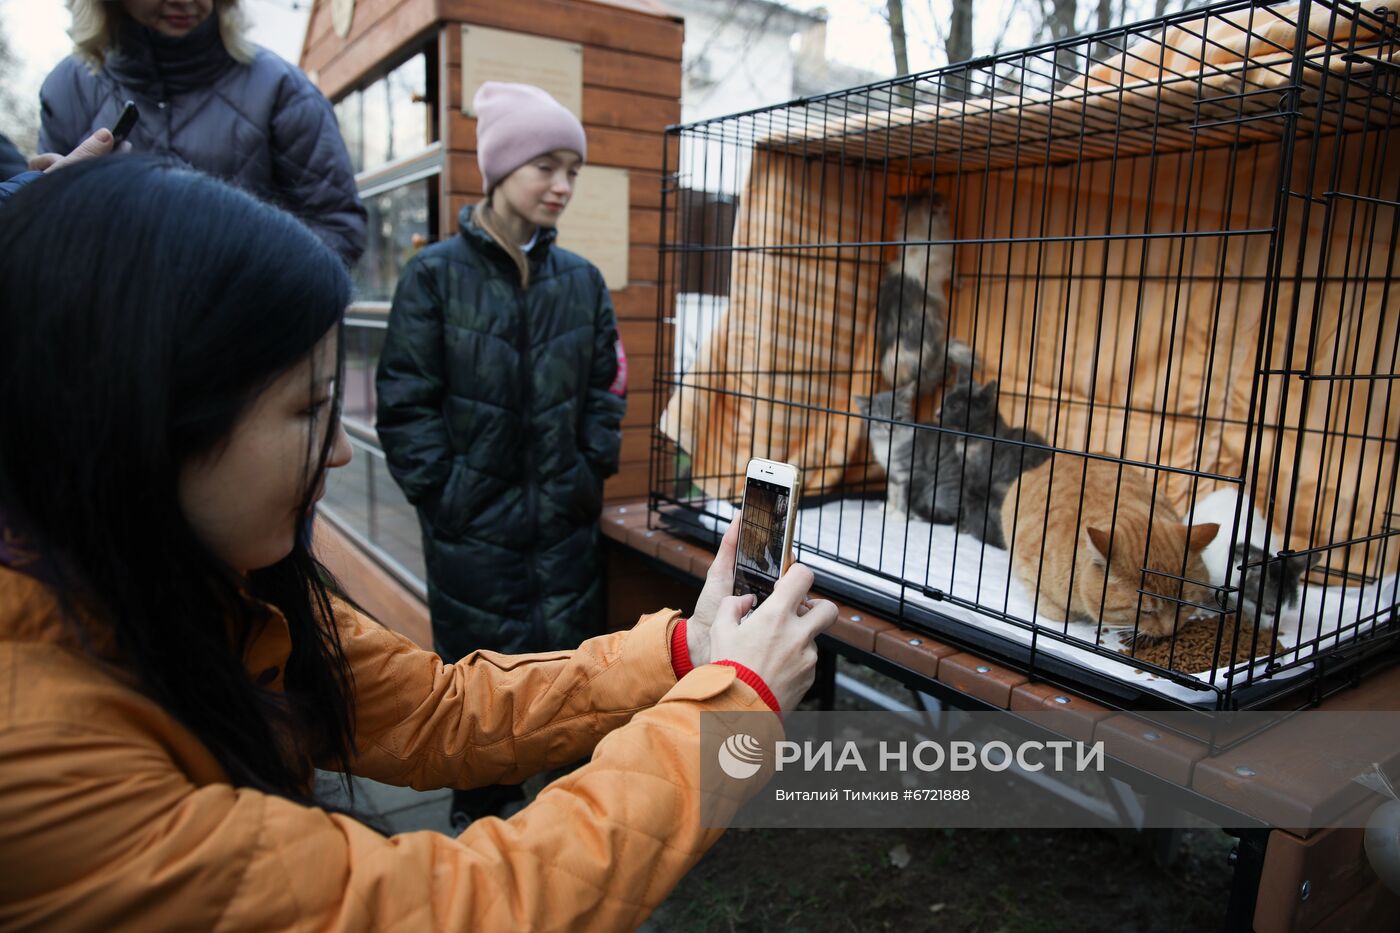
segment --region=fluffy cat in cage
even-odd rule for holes
[[[889,385],[897,387],[918,383],[920,371],[936,374],[924,384],[929,388],[941,381],[954,382],[960,373],[969,378],[976,361],[970,347],[960,340],[947,338],[947,288],[952,272],[952,246],[945,244],[914,243],[903,247],[898,257],[888,265],[877,295],[876,331],[880,369]],[[898,235],[907,240],[948,240],[950,235],[946,200],[938,193],[922,192],[903,198]]]
[[[888,420],[868,420],[867,433],[870,452],[886,473],[886,496],[887,508],[893,517],[907,518],[909,513],[911,481],[915,471],[915,441],[917,430],[914,426],[913,406],[916,388],[911,384],[869,396],[855,396],[856,407],[863,418]],[[929,444],[921,438],[920,448]]]
[[[994,546],[1003,548],[999,507],[1008,484],[1028,468],[1048,459],[1048,452],[993,440],[999,438],[1043,444],[1045,440],[1033,431],[1010,427],[998,413],[998,385],[993,381],[984,385],[962,384],[947,389],[939,418],[940,425],[980,437],[921,430],[913,418],[914,386],[906,386],[856,400],[860,414],[873,419],[869,425],[869,441],[873,455],[887,474],[887,502],[892,514],[904,518],[911,514],[937,524],[951,524]]]
[[[939,466],[953,466],[956,471],[946,478],[940,474],[933,484],[933,498],[928,517],[935,522],[956,522],[959,527],[995,547],[1006,548],[1002,528],[1001,507],[1009,485],[1025,471],[1045,462],[1050,457],[1050,451],[994,439],[1044,445],[1046,440],[1035,431],[1025,428],[1012,428],[1001,416],[998,408],[999,384],[993,381],[983,384],[962,383],[947,390],[939,416],[941,426],[982,435],[960,439],[967,455],[951,458],[952,463],[940,461]],[[945,434],[941,436],[944,445],[954,440],[954,436]],[[915,512],[919,512],[919,501],[915,499]]]
[[[1055,621],[1086,620],[1112,626],[1137,626],[1139,639],[1156,640],[1172,635],[1194,610],[1187,604],[1212,605],[1214,598],[1202,553],[1220,531],[1219,523],[1184,524],[1159,490],[1155,498],[1146,468],[1122,466],[1112,461],[1056,454],[1009,485],[1002,512],[1002,533],[1010,545],[1012,573],[1031,592],[1038,587],[1037,612]]]

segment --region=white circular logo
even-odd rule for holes
[[[763,752],[759,741],[749,734],[736,734],[726,739],[718,751],[718,759],[721,769],[731,778],[739,780],[750,778],[760,770],[763,759]]]
[[[332,0],[332,22],[334,30],[337,36],[343,39],[348,35],[352,27],[355,10],[355,0]]]

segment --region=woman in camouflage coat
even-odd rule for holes
[[[488,82],[477,95],[478,157],[488,194],[481,204],[462,209],[457,236],[424,249],[408,264],[397,287],[378,373],[378,430],[391,472],[420,514],[436,648],[450,662],[478,648],[513,653],[571,648],[601,629],[603,596],[597,544],[603,480],[617,470],[627,376],[611,301],[600,272],[584,259],[554,245],[556,223],[570,197],[586,148],[581,123],[538,88]]]

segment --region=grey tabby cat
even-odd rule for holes
[[[882,420],[868,420],[867,435],[872,454],[887,475],[886,494],[887,507],[894,517],[907,518],[909,511],[911,477],[914,473],[915,433],[920,433],[913,425],[913,404],[916,388],[912,384],[868,396],[854,396],[862,418]]]
[[[1045,445],[1045,439],[1035,431],[1024,428],[1012,428],[1000,415],[998,407],[998,383],[993,381],[985,384],[963,384],[948,389],[939,417],[944,427],[981,435],[963,439],[967,455],[957,464],[962,470],[961,476],[954,472],[946,481],[940,474],[935,484],[932,521],[958,524],[959,528],[998,548],[1006,548],[1002,530],[1001,508],[1010,485],[1025,471],[1050,459],[1051,451],[1014,442]],[[961,496],[955,488],[961,482]],[[951,502],[957,512],[947,508]]]
[[[1014,443],[1002,443],[992,438],[1045,444],[1036,432],[1008,426],[997,411],[998,385],[994,382],[983,385],[963,384],[948,389],[940,415],[941,426],[976,436],[939,432],[913,420],[914,388],[910,386],[855,399],[861,415],[871,420],[867,429],[872,453],[887,473],[887,505],[895,516],[906,517],[910,514],[936,524],[952,524],[995,547],[1006,547],[1002,538],[1000,508],[1009,485],[1024,471],[1047,460],[1050,452]]]
[[[1280,609],[1296,605],[1300,581],[1323,556],[1320,551],[1311,555],[1282,553],[1268,561],[1266,552],[1256,545],[1240,543],[1234,549],[1237,593],[1216,592],[1216,600],[1223,611],[1233,612],[1238,605],[1245,620],[1257,626],[1261,619],[1268,625],[1276,625]]]
[[[954,382],[961,372],[968,378],[976,361],[970,347],[960,340],[947,338],[947,288],[952,272],[952,246],[945,244],[916,243],[902,247],[900,256],[888,265],[877,296],[876,332],[882,373],[890,386],[899,387],[919,383],[920,371],[934,374],[923,382],[928,389],[941,382]],[[925,192],[903,198],[899,236],[909,240],[946,240],[950,238],[947,205],[941,194]]]

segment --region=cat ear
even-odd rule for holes
[[[1187,533],[1188,539],[1188,550],[1194,552],[1202,550],[1214,540],[1220,529],[1220,525],[1216,523],[1201,523],[1188,527]]]
[[[1107,564],[1109,551],[1110,533],[1101,529],[1092,526],[1086,528],[1086,533],[1091,552],[1098,562],[1102,564]]]
[[[1295,577],[1300,578],[1307,574],[1311,569],[1319,563],[1324,556],[1323,552],[1316,552],[1310,555],[1292,554],[1285,558],[1284,563],[1285,572]]]

